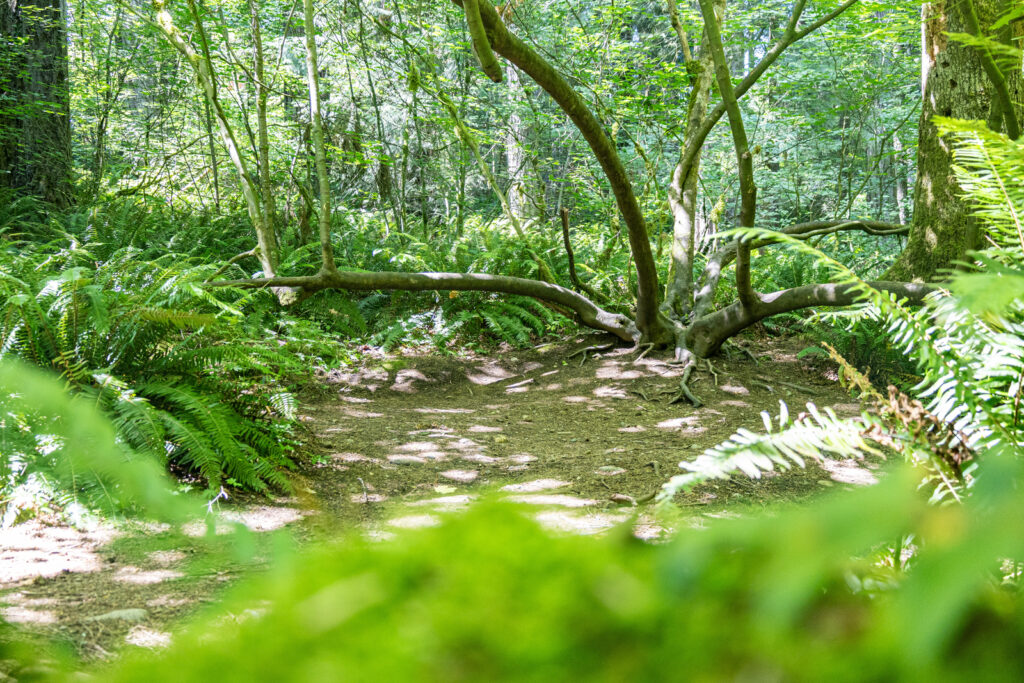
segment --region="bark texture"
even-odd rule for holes
[[[886,279],[933,281],[942,277],[942,271],[965,259],[967,252],[979,245],[978,228],[952,170],[952,145],[940,136],[934,122],[936,116],[960,119],[986,121],[996,130],[1001,130],[1004,120],[995,88],[976,49],[950,39],[949,33],[968,33],[967,4],[956,0],[938,0],[924,6],[922,17],[922,80],[924,88],[917,158],[918,175],[914,192],[914,213],[907,247],[887,274]],[[990,27],[1009,6],[1008,0],[975,0],[980,32],[988,37],[995,37]],[[1016,105],[1018,121],[1022,112],[1020,104],[1024,99],[1020,67],[1005,75],[1009,97]]]
[[[64,10],[62,0],[0,0],[0,187],[10,188],[19,193],[38,196],[62,209],[72,203],[68,60]]]

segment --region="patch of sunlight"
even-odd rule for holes
[[[147,554],[148,559],[155,564],[166,567],[181,561],[185,559],[185,553],[175,550],[163,550],[159,551],[154,551]]]
[[[569,403],[587,403],[591,401],[590,397],[572,395],[570,396],[566,396],[562,398],[563,401]]]
[[[519,453],[521,454],[516,454],[509,457],[510,461],[517,464],[527,464],[536,461],[538,457],[525,453]]]
[[[163,631],[158,631],[142,626],[136,626],[125,636],[125,642],[131,645],[149,649],[167,648],[171,643],[171,634]]]
[[[474,371],[467,372],[466,376],[469,381],[478,385],[487,385],[514,377],[514,373],[496,364],[492,363],[487,365],[477,367]]]
[[[644,376],[643,371],[632,369],[627,369],[622,362],[608,361],[601,364],[594,375],[599,379],[617,379],[622,380],[633,379],[637,379]]]
[[[386,457],[388,461],[393,464],[407,465],[412,464],[425,464],[427,461],[426,457],[417,455],[398,454],[396,455],[390,455]]]
[[[537,513],[534,517],[541,525],[551,530],[584,535],[599,533],[609,529],[629,519],[629,514],[621,515],[602,514],[596,513],[580,515],[563,510],[548,510]]]
[[[500,490],[519,493],[529,493],[555,489],[571,485],[570,482],[554,479],[547,478],[507,485],[502,487]]]
[[[468,432],[473,433],[483,433],[500,432],[502,431],[502,427],[495,426],[479,425],[473,425],[468,428]]]
[[[416,408],[412,411],[423,414],[468,414],[476,412],[474,409],[456,408]]]
[[[746,387],[739,385],[722,384],[719,388],[723,392],[734,395],[745,396],[749,395],[750,391]]]
[[[637,523],[633,529],[633,535],[637,538],[646,541],[652,541],[659,540],[667,536],[671,533],[669,529],[660,525],[651,523]]]
[[[468,462],[472,462],[482,464],[494,464],[500,462],[501,458],[494,457],[485,455],[481,453],[471,453],[471,454],[460,455],[460,459]]]
[[[699,422],[700,418],[695,415],[681,417],[668,419],[657,423],[657,428],[662,429],[679,429],[686,426],[692,426]]]
[[[146,570],[133,566],[124,566],[119,569],[113,577],[115,581],[137,585],[150,585],[164,582],[173,579],[181,578],[185,575],[180,572],[168,569]]]
[[[341,412],[348,417],[359,418],[378,418],[386,416],[382,413],[379,413],[366,411],[347,408],[343,408]]]
[[[602,386],[594,389],[593,394],[598,397],[601,398],[628,399],[628,394],[624,389],[614,386]]]
[[[637,425],[638,426],[628,426],[622,427],[618,429],[619,432],[628,433],[638,433],[646,431],[645,427]]]
[[[347,452],[342,453],[334,453],[330,456],[332,460],[343,462],[359,462],[380,463],[379,459],[367,457],[357,453]]]
[[[596,475],[608,477],[613,476],[617,476],[626,473],[626,470],[620,467],[612,466],[604,466],[594,471]]]
[[[479,471],[475,470],[467,470],[454,469],[439,473],[440,476],[457,482],[468,483],[477,479],[479,475]]]
[[[12,605],[29,608],[53,605],[57,604],[56,598],[50,597],[29,598],[24,593],[16,592],[3,596],[3,601]]]
[[[433,442],[414,441],[398,446],[396,449],[400,451],[417,453],[418,452],[429,452],[438,450],[439,446]]]
[[[164,594],[147,601],[147,606],[152,607],[180,607],[194,602],[194,600],[189,598],[176,597]]]
[[[331,379],[339,383],[355,387],[360,387],[373,392],[380,388],[388,378],[388,372],[381,368],[366,368],[353,373],[339,373],[335,375],[332,373]]]
[[[389,525],[399,528],[408,528],[406,529],[416,528],[431,527],[439,525],[441,520],[437,517],[433,515],[410,515],[387,520]]]
[[[405,393],[415,393],[416,389],[415,383],[420,382],[427,383],[435,381],[426,376],[421,371],[413,369],[402,369],[396,375],[395,380],[390,389],[393,391]]]
[[[727,400],[719,402],[719,405],[735,407],[744,408],[749,408],[750,404],[744,401],[738,400]]]
[[[511,502],[533,505],[556,506],[570,508],[590,507],[598,504],[599,501],[592,499],[586,499],[564,494],[529,494],[512,496],[505,499]]]
[[[379,503],[387,500],[388,496],[383,494],[367,493],[359,493],[350,495],[350,502],[358,504]]]
[[[448,445],[449,447],[460,451],[475,450],[482,448],[480,444],[468,438],[461,438]]]
[[[364,398],[345,395],[339,395],[338,398],[340,401],[350,403],[369,403],[373,401],[370,399]]]
[[[0,615],[6,621],[12,623],[25,624],[46,625],[56,623],[57,619],[55,612],[44,610],[36,610],[29,608],[18,606],[13,606],[0,609]]]
[[[453,495],[415,501],[409,504],[410,507],[437,506],[440,507],[461,507],[469,504],[475,497],[465,494],[463,495]]]
[[[874,474],[864,467],[863,463],[853,459],[848,459],[839,461],[826,459],[821,462],[821,467],[828,472],[832,480],[837,482],[856,485],[871,485],[879,482]]]
[[[117,534],[112,528],[100,527],[94,530],[83,531],[62,527],[51,527],[34,520],[10,528],[0,529],[0,583],[16,582],[40,576],[50,577],[69,572],[93,572],[101,569],[102,564],[95,552],[97,548],[113,539]]]
[[[563,385],[560,383],[552,383],[543,386],[542,388],[547,391],[557,391],[562,389]]]
[[[253,531],[269,531],[278,529],[286,525],[297,521],[303,517],[303,513],[297,509],[288,507],[258,506],[258,507],[242,510],[232,510],[222,513],[223,518],[229,521],[241,523]]]

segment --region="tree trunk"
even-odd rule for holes
[[[336,269],[330,237],[332,208],[330,183],[327,169],[320,96],[318,62],[314,21],[314,9],[312,0],[303,0],[307,76],[310,104],[311,135],[315,158],[315,164],[319,195],[319,235],[322,261],[321,273],[333,273]]]
[[[62,0],[1,0],[0,5],[0,91],[4,96],[0,105],[0,186],[39,197],[64,209],[72,203],[68,61],[64,10]]]
[[[693,305],[693,262],[696,239],[697,205],[697,195],[701,154],[697,153],[688,164],[684,164],[685,151],[694,140],[707,114],[711,91],[714,64],[705,33],[703,37],[699,58],[688,60],[687,66],[693,80],[688,106],[687,124],[679,162],[674,170],[668,195],[673,220],[672,267],[663,309],[666,314],[680,320],[690,313]],[[681,27],[673,0],[669,6],[674,26],[681,32]],[[715,0],[715,11],[720,15],[724,14],[724,0]],[[684,34],[680,33],[680,40],[688,53]]]
[[[526,136],[527,130],[525,123],[517,110],[515,100],[510,105],[510,113],[505,145],[508,179],[510,183],[507,194],[511,212],[521,221],[529,220],[532,216],[526,178],[526,153],[522,143]],[[505,71],[510,93],[513,100],[527,97],[520,81],[518,69],[507,63]]]
[[[994,127],[1002,125],[993,84],[987,75],[977,49],[949,39],[948,33],[967,33],[966,4],[963,0],[938,0],[924,6],[922,17],[922,81],[924,85],[924,97],[919,126],[918,172],[914,195],[914,215],[907,247],[886,275],[886,279],[912,279],[930,281],[941,277],[941,271],[966,258],[966,253],[980,245],[977,226],[952,170],[952,148],[950,142],[940,136],[933,120],[935,116],[959,119],[988,121]],[[992,36],[991,26],[1008,4],[1005,0],[974,0],[982,35]],[[1019,66],[1005,76],[1010,98],[1016,104],[1019,120],[1024,92]]]

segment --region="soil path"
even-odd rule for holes
[[[648,506],[633,507],[628,501],[650,495],[687,460],[743,427],[759,429],[762,409],[775,415],[781,398],[797,413],[808,400],[847,415],[860,410],[835,381],[835,369],[819,360],[799,359],[800,341],[747,342],[746,349],[695,373],[690,386],[706,405],[668,404],[679,383],[679,369],[662,359],[619,349],[583,354],[578,351],[601,342],[581,336],[572,342],[486,356],[446,357],[430,356],[374,357],[372,350],[360,370],[325,377],[326,393],[306,407],[304,419],[319,442],[319,451],[297,476],[296,496],[238,506],[224,514],[259,532],[283,527],[299,537],[359,529],[386,539],[395,529],[436,524],[444,510],[458,509],[487,494],[516,501],[548,527],[572,533],[596,533],[628,520],[637,536],[655,539],[666,531]],[[225,586],[266,561],[259,542],[252,560],[243,562],[196,530],[190,535],[158,527],[84,532],[34,522],[0,533],[0,587],[6,620],[63,640],[87,658],[106,658],[127,645],[153,647],[168,643],[173,630],[200,607],[215,602]],[[836,462],[752,480],[742,477],[699,488],[677,501],[697,525],[704,516],[730,515],[784,501],[799,500],[829,487],[872,483],[874,463]]]
[[[366,521],[375,532],[386,535],[389,528],[437,524],[436,511],[464,506],[483,493],[538,507],[537,519],[553,528],[582,533],[599,532],[632,516],[630,500],[649,498],[667,478],[680,471],[677,464],[728,438],[740,427],[762,429],[760,411],[778,412],[780,398],[798,413],[808,401],[853,415],[860,410],[836,382],[832,365],[797,357],[804,344],[791,340],[753,344],[696,372],[690,385],[705,406],[668,402],[679,386],[680,368],[659,357],[641,357],[627,348],[581,355],[595,341],[579,337],[573,345],[551,345],[485,357],[443,358],[432,356],[380,359],[353,373],[335,373],[326,380],[338,387],[337,398],[312,405],[308,412],[318,436],[328,449],[307,477],[307,488],[328,518]],[[802,498],[830,485],[868,483],[874,478],[861,463],[835,462],[826,470],[814,466],[753,481],[744,477],[703,487],[676,501],[699,514]],[[648,538],[662,531],[649,515],[640,515],[635,533]]]

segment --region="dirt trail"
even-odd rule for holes
[[[679,384],[679,368],[658,357],[639,357],[627,349],[572,355],[598,341],[582,336],[572,342],[486,356],[369,356],[360,370],[327,376],[328,396],[306,406],[304,420],[319,441],[318,452],[297,476],[295,497],[230,507],[225,514],[259,532],[285,527],[300,537],[358,529],[385,539],[394,529],[435,524],[443,511],[462,508],[484,494],[517,501],[546,526],[570,533],[596,533],[629,520],[636,535],[655,539],[666,531],[650,506],[632,507],[625,496],[635,499],[650,495],[688,459],[731,435],[738,427],[761,428],[760,410],[776,413],[781,398],[796,412],[808,401],[851,415],[859,410],[835,381],[834,368],[822,361],[796,358],[804,344],[793,340],[750,343],[746,350],[696,372],[690,386],[706,405],[667,404]],[[222,547],[203,538],[154,527],[86,533],[34,522],[0,534],[0,587],[6,620],[63,640],[88,658],[105,658],[126,645],[155,647],[169,642],[173,628],[219,595],[234,579],[259,568],[266,555],[241,563]],[[701,488],[676,501],[697,525],[704,516],[730,515],[782,501],[801,500],[828,487],[872,483],[874,463],[839,462],[776,474],[754,481],[742,477]]]
[[[761,410],[776,414],[780,398],[796,413],[809,401],[847,415],[860,410],[836,382],[833,367],[818,360],[798,360],[799,341],[777,341],[751,346],[696,372],[690,386],[705,405],[697,409],[687,403],[668,404],[679,385],[680,368],[659,357],[643,356],[624,348],[588,354],[585,359],[578,351],[596,343],[581,337],[572,345],[551,345],[487,357],[443,358],[432,356],[381,359],[353,373],[335,373],[326,380],[338,386],[337,399],[318,403],[308,410],[318,437],[329,447],[307,479],[307,486],[327,517],[364,520],[377,530],[437,523],[432,511],[465,505],[482,492],[498,492],[501,497],[538,507],[538,519],[554,528],[583,533],[597,532],[631,517],[628,500],[649,497],[668,478],[679,471],[677,464],[726,439],[740,427],[761,428]],[[871,472],[859,463],[847,462],[777,474],[755,482],[745,478],[703,487],[677,502],[699,514],[804,497],[828,486],[871,482]],[[660,532],[650,515],[641,515],[636,532],[646,538]]]

